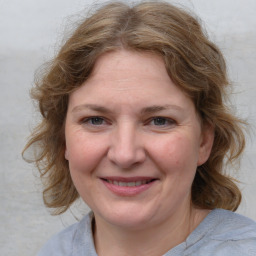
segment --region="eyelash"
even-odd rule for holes
[[[157,126],[161,127],[160,126],[164,127],[168,126],[172,125],[171,126],[176,124],[176,121],[170,118],[163,117],[159,116],[151,118],[149,123],[153,122],[155,123],[152,125]],[[164,121],[164,125],[163,123],[161,124],[156,124],[155,121],[160,121],[160,122]]]
[[[158,116],[150,118],[146,123],[145,121],[145,125],[152,125],[160,128],[161,127],[168,127],[177,124],[177,123],[174,119]],[[94,116],[83,119],[82,119],[81,123],[83,124],[87,124],[95,127],[104,125],[109,123],[104,117],[98,116]],[[156,124],[157,121],[161,123],[160,124]],[[97,125],[97,122],[101,122],[99,123]]]
[[[94,116],[86,118],[81,121],[82,124],[88,124],[92,126],[101,126],[102,124],[103,123],[99,124],[93,124],[93,121],[97,121],[96,122],[100,120],[101,121],[106,123],[105,119],[103,117],[97,116]]]

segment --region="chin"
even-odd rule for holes
[[[113,211],[107,214],[108,213],[101,214],[100,217],[104,222],[106,222],[111,225],[128,230],[135,230],[144,229],[146,225],[147,226],[150,225],[153,215],[154,214],[147,213],[143,211],[143,213],[140,209],[135,211],[130,209],[131,210],[126,210],[122,211],[118,210],[119,211]],[[98,217],[96,212],[95,214],[96,222]]]

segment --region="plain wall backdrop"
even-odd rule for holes
[[[29,90],[33,83],[34,72],[41,64],[52,57],[61,41],[64,30],[70,30],[68,24],[73,23],[83,15],[95,1],[81,0],[0,0],[0,139],[0,255],[17,256],[33,256],[51,235],[76,221],[75,217],[80,218],[88,209],[80,202],[63,216],[52,217],[42,203],[40,181],[36,178],[37,172],[33,166],[24,162],[21,157],[21,152],[27,137],[37,118],[31,101],[29,97]],[[229,73],[234,86],[232,101],[236,107],[237,113],[248,120],[251,125],[251,134],[237,177],[242,181],[241,186],[244,197],[238,212],[256,220],[256,148],[255,144],[256,104],[256,89],[255,85],[256,77],[256,0],[218,0],[212,1],[198,0],[176,1],[169,2],[182,4],[197,14],[202,20],[210,38],[219,45],[226,57]],[[96,1],[100,4],[104,1]]]

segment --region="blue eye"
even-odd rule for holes
[[[175,121],[169,118],[161,117],[154,117],[156,118],[152,118],[150,123],[152,124],[150,125],[159,126],[167,126],[175,124]]]
[[[99,126],[103,124],[104,124],[104,119],[100,117],[91,117],[86,119],[82,122],[85,123],[87,123],[91,125]]]
[[[152,120],[154,125],[160,126],[168,124],[167,123],[167,122],[166,118],[156,117],[158,118],[155,118]]]

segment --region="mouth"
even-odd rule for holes
[[[126,187],[137,187],[143,185],[148,184],[156,180],[157,179],[150,179],[142,180],[132,181],[128,182],[115,180],[109,179],[102,179],[106,182],[117,186]]]
[[[159,180],[157,178],[147,177],[132,177],[128,178],[120,177],[102,177],[100,178],[107,188],[115,194],[119,196],[134,196],[139,194],[147,190],[155,184],[155,181]]]

